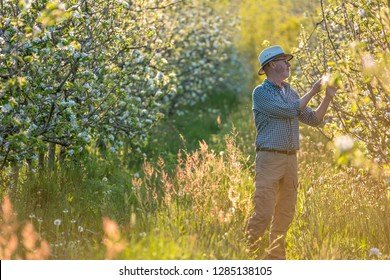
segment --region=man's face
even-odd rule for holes
[[[288,78],[290,75],[290,68],[291,64],[288,62],[286,58],[281,58],[273,60],[273,62],[275,65],[275,71],[280,74],[283,78],[284,79]]]

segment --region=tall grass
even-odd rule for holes
[[[389,259],[390,241],[390,190],[385,178],[375,176],[367,171],[347,166],[339,166],[331,145],[318,144],[308,137],[302,141],[303,145],[300,157],[300,187],[297,210],[297,214],[288,237],[289,251],[290,258],[297,259],[369,259],[374,258]]]
[[[28,175],[16,189],[2,188],[3,206],[1,220],[0,250],[2,258],[97,259],[249,259],[245,246],[244,228],[253,208],[254,173],[253,126],[249,100],[245,100],[234,112],[223,114],[210,114],[210,120],[216,123],[215,128],[206,133],[208,141],[200,141],[197,146],[184,146],[186,132],[181,127],[181,145],[174,154],[171,149],[159,156],[147,159],[138,170],[130,170],[113,162],[92,158],[85,162],[52,172]],[[287,254],[289,259],[389,259],[390,241],[390,191],[385,179],[360,169],[338,165],[332,146],[312,130],[303,128],[299,161],[299,170],[300,185],[296,216],[287,237]],[[173,138],[171,133],[167,137],[161,136],[160,141]],[[266,247],[267,239],[265,235],[261,249]],[[188,121],[189,129],[195,127]]]
[[[160,158],[156,164],[144,162],[142,177],[138,175],[134,176],[121,186],[117,186],[106,177],[101,182],[84,179],[77,170],[65,171],[64,175],[51,175],[49,179],[39,179],[47,184],[41,184],[42,191],[31,200],[27,195],[22,198],[15,200],[20,212],[19,218],[24,219],[28,217],[39,229],[39,238],[49,241],[51,253],[50,257],[56,259],[112,258],[149,259],[216,259],[245,258],[245,247],[242,246],[244,225],[250,212],[251,204],[249,199],[251,191],[252,177],[247,160],[235,145],[234,136],[226,136],[226,150],[218,153],[210,149],[206,143],[202,142],[199,149],[191,153],[179,152],[176,170],[171,175],[166,172],[164,160]],[[80,178],[78,189],[74,186],[71,178]],[[37,184],[33,181],[29,181],[31,185],[23,187],[33,187]]]
[[[226,141],[226,150],[217,154],[204,142],[200,144],[200,148],[192,153],[179,152],[177,168],[171,176],[165,172],[163,160],[159,160],[157,168],[147,163],[144,168],[145,176],[142,180],[138,180],[136,191],[142,214],[154,212],[155,217],[144,226],[145,238],[149,238],[149,243],[156,244],[156,234],[161,245],[172,247],[169,255],[164,257],[173,258],[219,259],[244,258],[245,252],[243,231],[251,206],[250,196],[252,181],[251,171],[248,167],[248,162],[236,146],[232,136],[227,136]],[[159,248],[160,253],[165,252],[165,248]],[[141,216],[143,220],[149,218]],[[162,257],[158,253],[156,257]]]

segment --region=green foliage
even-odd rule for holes
[[[298,25],[304,22],[303,13],[317,9],[310,1],[259,1],[196,1],[188,2],[146,1],[66,1],[66,7],[57,1],[19,1],[19,5],[2,1],[0,69],[0,103],[2,115],[0,131],[2,178],[1,198],[9,194],[20,222],[30,221],[37,231],[36,236],[32,230],[17,242],[0,243],[0,249],[21,245],[13,256],[32,258],[25,242],[28,236],[40,237],[42,252],[34,257],[57,259],[248,259],[244,238],[245,224],[252,212],[254,169],[254,128],[250,96],[247,86],[248,68],[242,66],[249,60],[257,70],[256,58],[264,39],[292,50]],[[305,126],[301,131],[300,186],[296,216],[288,235],[288,258],[293,259],[389,259],[390,197],[387,174],[378,167],[386,167],[388,159],[388,11],[383,1],[329,1],[313,21],[316,25],[314,34],[302,28],[301,43],[295,52],[299,66],[292,83],[302,91],[324,73],[335,73],[328,83],[341,85],[343,93],[332,107],[335,113],[322,131],[332,142]],[[50,156],[47,143],[55,143],[54,152],[61,155],[60,169],[40,170],[41,159]],[[237,23],[231,13],[239,10],[242,17],[240,51],[246,56],[239,56],[229,41]],[[11,237],[22,234],[7,220],[4,206],[0,222],[2,239],[6,228]],[[149,155],[141,168],[136,164],[143,152]],[[378,158],[377,162],[367,161],[367,157]],[[260,249],[268,245],[265,236]],[[247,92],[241,99],[236,93]],[[45,249],[45,239],[51,252]]]
[[[364,170],[345,165],[337,166],[337,158],[333,158],[336,152],[310,136],[310,131],[304,131],[309,134],[301,141],[303,151],[300,155],[300,188],[296,215],[291,230],[288,235],[290,258],[297,259],[319,260],[324,259],[330,260],[339,259],[373,259],[378,258],[389,259],[389,239],[388,230],[390,223],[388,212],[390,206],[389,191],[386,182]],[[379,249],[380,254],[373,254],[375,248]]]
[[[389,8],[386,1],[338,1],[334,0],[322,5],[322,20],[310,34],[306,29],[302,29],[300,45],[295,51],[298,60],[301,67],[296,74],[305,76],[304,80],[298,78],[299,76],[293,78],[297,87],[305,88],[322,75],[329,73],[333,74],[333,79],[330,83],[337,84],[341,89],[333,104],[328,123],[324,128],[324,132],[332,139],[339,133],[351,135],[359,144],[360,150],[372,160],[383,165],[386,172],[389,165],[390,137],[388,128],[390,124],[389,114],[390,110],[389,90],[390,74],[389,37]]]
[[[245,223],[252,212],[253,166],[234,139],[239,137],[235,134],[225,137],[224,151],[216,152],[204,142],[193,152],[181,151],[176,168],[172,169],[161,159],[145,163],[141,173],[126,174],[116,166],[91,160],[88,165],[64,170],[60,173],[33,178],[25,182],[23,191],[13,199],[20,220],[29,219],[37,230],[40,237],[50,243],[51,259],[101,259],[105,258],[128,259],[250,259],[246,252],[244,234]],[[385,184],[368,173],[351,167],[336,166],[332,158],[333,152],[319,141],[318,135],[310,136],[311,131],[304,129],[300,156],[300,187],[296,216],[288,235],[288,258],[293,259],[388,259],[390,247],[388,232],[390,221],[388,212],[390,208],[389,191]],[[262,241],[262,249],[266,248],[267,238]],[[248,112],[243,105],[240,110]],[[380,253],[373,254],[377,248]],[[106,217],[110,217],[109,225]]]
[[[188,105],[178,108],[175,115],[165,119],[157,126],[152,129],[151,140],[150,150],[146,152],[152,158],[163,157],[167,164],[171,164],[176,165],[177,161],[177,153],[179,149],[184,149],[189,152],[198,149],[200,141],[205,141],[211,145],[214,149],[222,149],[223,144],[219,135],[224,132],[229,133],[231,130],[231,119],[241,102],[241,98],[234,92],[230,91],[223,91],[225,92],[215,93],[209,96],[206,101],[193,106]]]
[[[0,169],[4,170],[11,164],[22,165],[26,159],[33,169],[41,164],[39,157],[51,157],[47,144],[61,146],[61,158],[70,158],[87,153],[92,145],[98,142],[113,154],[130,153],[135,159],[146,156],[143,150],[148,142],[149,130],[167,115],[174,113],[180,105],[193,105],[206,98],[212,86],[230,89],[235,78],[228,80],[232,68],[239,69],[240,65],[230,40],[235,19],[229,14],[222,15],[211,5],[204,5],[204,1],[182,2],[158,1],[154,3],[142,1],[91,1],[37,1],[20,1],[18,5],[10,1],[2,2],[0,37],[1,52],[0,57],[0,104],[3,115],[0,131]],[[226,21],[229,17],[229,27]]]

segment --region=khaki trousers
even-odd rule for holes
[[[285,259],[285,240],[287,232],[294,216],[297,194],[298,181],[297,178],[297,155],[289,155],[266,151],[258,151],[256,155],[256,171],[254,201],[254,213],[248,222],[246,231],[250,242],[255,243],[263,236],[270,223],[270,240],[268,249],[266,259]]]

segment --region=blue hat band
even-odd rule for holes
[[[262,63],[261,67],[263,67],[273,59],[279,56],[284,55],[286,54],[282,53],[280,54],[278,54],[271,57]]]

